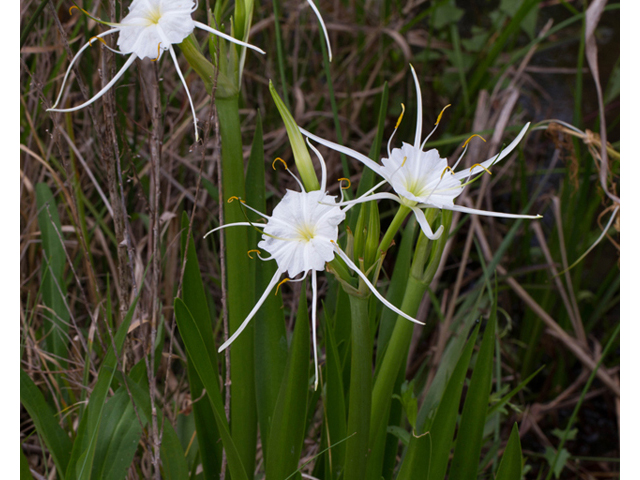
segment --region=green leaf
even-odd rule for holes
[[[466,396],[457,434],[455,450],[450,469],[449,478],[453,480],[459,479],[476,478],[482,445],[483,434],[492,382],[493,370],[493,359],[495,342],[496,312],[497,302],[494,301],[492,312],[485,330],[479,352]]]
[[[52,410],[43,395],[27,373],[20,368],[20,401],[27,411],[34,423],[35,428],[39,435],[43,440],[53,459],[59,477],[64,480],[72,448],[72,443],[66,432],[61,428],[56,419]]]
[[[553,474],[556,479],[559,477],[566,463],[570,456],[570,454],[567,450],[563,448],[557,453],[553,447],[547,446],[545,450],[544,457],[551,467],[553,464]]]
[[[411,434],[401,427],[395,425],[391,425],[387,427],[387,432],[397,437],[402,443],[405,447],[409,445],[411,438]]]
[[[20,446],[20,480],[34,480],[29,467],[28,461],[23,451],[22,446]]]
[[[569,431],[561,430],[558,428],[554,428],[551,433],[555,436],[560,439],[571,440],[575,440],[578,432],[578,428],[570,429]]]
[[[327,441],[327,446],[332,447],[327,456],[327,466],[334,478],[339,478],[343,470],[346,450],[346,444],[343,442],[337,445],[336,443],[346,438],[347,434],[346,411],[341,363],[335,339],[334,329],[325,320],[325,344],[326,356],[325,379],[326,385],[324,402],[329,435]]]
[[[449,2],[437,7],[434,12],[432,22],[435,29],[440,29],[456,22],[463,16],[464,10],[456,7],[454,2],[451,0]]]
[[[137,418],[127,392],[125,388],[120,388],[116,393],[105,405],[101,421],[101,427],[99,431],[91,478],[110,480],[119,480],[126,477],[128,469],[134,457],[142,431],[141,425]]]
[[[78,428],[78,433],[72,449],[71,458],[66,471],[66,478],[82,480],[90,478],[102,415],[109,389],[117,367],[117,359],[114,349],[120,354],[139,298],[138,294],[128,311],[115,336],[113,345],[108,345],[106,358],[102,365],[98,374],[98,379],[91,394],[87,408]]]
[[[443,395],[432,422],[428,422],[425,428],[431,435],[413,435],[397,480],[408,480],[420,477],[424,478],[424,472],[429,472],[427,479],[432,480],[444,480],[455,429],[459,405],[467,370],[479,329],[479,325],[473,331],[467,343],[445,388]]]
[[[620,96],[620,60],[619,58],[612,71],[607,84],[604,100],[605,105],[608,104]]]
[[[256,404],[264,458],[268,457],[268,444],[274,411],[284,374],[287,360],[288,350],[286,326],[282,301],[282,296],[280,292],[276,294],[269,294],[254,318],[254,356],[256,391]],[[262,122],[259,111],[248,165],[246,182],[247,202],[259,211],[266,212],[265,169]],[[255,277],[256,285],[254,302],[258,301],[277,269],[277,263],[272,261],[266,262],[259,261],[254,254],[254,260],[250,262],[251,270],[248,275]],[[257,244],[258,233],[253,229],[248,229],[249,246],[253,249]],[[259,217],[254,212],[246,211],[250,220],[255,222]]]
[[[183,281],[182,297],[198,326],[198,330],[202,333],[202,337],[209,358],[216,371],[218,370],[218,361],[212,329],[212,321],[203,284],[193,237],[193,234],[189,235],[189,217],[184,211],[182,217],[181,250],[183,256],[186,248],[186,262]],[[198,443],[207,454],[202,456],[202,463],[205,479],[213,478],[220,473],[222,461],[222,450],[220,442],[220,438],[211,404],[202,398],[203,386],[190,357],[187,357],[187,371],[192,399],[201,399],[193,403],[193,407]],[[189,237],[189,243],[187,248],[187,237]]]
[[[66,363],[62,360],[67,358],[67,342],[70,318],[65,301],[67,291],[63,276],[66,256],[60,237],[62,233],[62,228],[54,197],[49,187],[44,183],[38,183],[36,187],[36,200],[38,211],[38,224],[42,235],[43,257],[42,288],[43,303],[48,308],[42,313],[45,320],[45,348],[56,356],[60,365],[57,369],[62,370],[66,369]]]
[[[266,461],[266,480],[281,480],[297,470],[298,462],[304,439],[309,381],[309,359],[310,355],[309,338],[309,323],[306,296],[306,282],[303,281],[291,347],[287,361],[284,378],[281,385],[273,417],[273,427],[270,432],[268,455]]]
[[[513,390],[503,397],[494,405],[490,408],[487,414],[488,418],[505,405],[510,399],[527,385],[546,365],[542,365],[541,367],[524,380],[515,388]]]
[[[514,423],[507,445],[502,457],[497,473],[496,480],[520,480],[522,475],[522,454],[518,428],[516,423]]]
[[[235,444],[230,434],[218,381],[218,375],[212,364],[206,349],[205,342],[192,315],[183,300],[176,298],[174,302],[174,307],[178,328],[183,340],[189,356],[206,391],[207,396],[211,404],[217,426],[226,452],[228,464],[233,480],[247,480],[247,475]]]

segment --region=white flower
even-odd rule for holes
[[[423,151],[424,146],[437,127],[441,117],[441,113],[431,133],[422,141],[422,100],[417,75],[411,65],[417,93],[417,123],[414,144],[403,143],[402,148],[395,148],[391,151],[391,141],[400,123],[401,116],[388,142],[388,157],[381,160],[382,165],[351,149],[323,139],[301,128],[302,133],[315,141],[358,160],[381,176],[384,180],[360,198],[340,205],[350,205],[380,199],[392,199],[413,210],[424,234],[430,239],[434,240],[440,237],[443,230],[442,225],[434,234],[426,219],[422,209],[427,208],[445,209],[467,213],[507,218],[538,218],[542,216],[521,215],[479,210],[454,204],[454,199],[462,193],[471,176],[485,171],[489,173],[489,168],[509,155],[521,140],[530,124],[526,124],[515,139],[498,154],[483,162],[466,169],[456,172],[455,169],[466,152],[469,139],[465,143],[463,153],[453,167],[449,167],[446,159],[440,157],[436,149]],[[396,193],[372,193],[381,186],[388,182]]]
[[[240,335],[274,288],[288,281],[302,281],[310,271],[313,296],[312,303],[312,334],[315,370],[315,388],[318,383],[318,368],[316,334],[317,286],[316,272],[325,270],[325,264],[334,260],[336,254],[342,258],[349,267],[359,275],[371,291],[380,301],[394,312],[415,323],[422,323],[409,316],[388,302],[375,288],[364,274],[337,244],[338,226],[345,218],[345,212],[349,207],[342,209],[336,202],[336,196],[328,195],[326,188],[326,166],[322,157],[314,147],[309,145],[320,159],[322,174],[320,190],[306,192],[300,180],[287,169],[296,180],[301,188],[300,192],[288,190],[280,202],[274,209],[271,216],[266,215],[245,204],[242,200],[232,196],[229,201],[240,200],[245,207],[253,211],[267,220],[266,224],[241,222],[224,225],[210,231],[205,236],[220,229],[235,226],[248,226],[259,227],[263,229],[262,239],[257,246],[272,255],[267,258],[261,258],[259,251],[252,250],[247,253],[258,252],[258,256],[262,261],[275,260],[278,267],[263,294],[241,325],[218,350],[223,351]],[[303,277],[293,280],[291,279],[302,273]],[[280,281],[282,274],[288,275],[285,279]]]
[[[129,7],[129,14],[119,23],[104,22],[91,16],[87,11],[81,10],[86,14],[98,22],[114,28],[93,37],[83,46],[72,60],[64,78],[60,93],[54,105],[47,111],[70,112],[84,108],[103,96],[119,79],[137,58],[151,58],[153,62],[159,60],[164,50],[169,50],[179,77],[186,90],[194,120],[196,142],[199,139],[195,109],[188,89],[177,60],[172,44],[180,43],[197,27],[239,45],[264,53],[261,49],[239,40],[192,19],[192,14],[198,6],[194,0],[134,0]],[[112,80],[91,99],[76,107],[65,109],[55,109],[61,99],[65,83],[77,58],[96,39],[106,44],[102,38],[115,33],[120,33],[117,42],[119,50],[109,49],[117,54],[131,54],[125,63]]]

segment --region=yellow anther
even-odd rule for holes
[[[467,139],[463,145],[463,148],[467,146],[471,139],[475,137],[479,137],[481,139],[486,143],[486,141],[483,137],[478,134],[474,134]]]
[[[151,59],[152,62],[154,62],[158,60],[160,56],[161,42],[158,45],[158,53],[156,58],[155,59]]]
[[[405,156],[402,162],[401,167],[403,167],[406,162],[407,158],[407,156]]]
[[[72,12],[74,8],[80,10],[80,8],[79,7],[74,5],[69,8],[69,14],[71,17],[72,13]]]
[[[236,196],[232,196],[228,198],[228,203],[231,203],[235,200],[237,200],[241,202],[242,203],[246,203],[242,199]]]
[[[452,105],[450,104],[449,104],[443,108],[439,115],[435,124],[436,125],[438,125],[441,120],[443,114],[446,109]]]
[[[398,119],[394,129],[398,129],[399,126],[403,118],[405,112],[405,108],[404,104],[401,103],[402,111]]]
[[[284,160],[279,157],[277,157],[272,163],[272,167],[275,171],[276,169],[276,165],[275,167],[276,162],[280,161],[284,166],[286,170],[287,169],[288,171],[288,166]]]
[[[453,170],[450,166],[446,166],[442,173],[441,178],[441,180],[444,176],[444,175],[447,171],[448,170],[452,172],[453,174]]]
[[[476,166],[477,166],[481,168],[487,172],[488,174],[492,175],[492,173],[485,167],[480,164],[477,163],[473,165],[469,168],[470,173]]]
[[[286,278],[279,283],[278,283],[276,288],[275,295],[277,295],[279,287],[290,280],[289,278]]]
[[[351,186],[351,181],[347,178],[339,178],[338,181],[340,182],[344,181],[348,182],[348,185],[345,187],[341,186],[342,189],[349,189]]]
[[[251,253],[256,252],[258,256],[260,255],[261,251],[256,249],[251,249],[253,250],[249,250],[247,253],[250,259],[254,259],[254,257],[252,257]]]
[[[106,41],[102,38],[95,36],[93,37],[91,37],[89,41],[89,45],[92,46],[91,42],[94,40],[97,40],[104,44],[106,47],[107,45]]]

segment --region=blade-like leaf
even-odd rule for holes
[[[202,333],[203,340],[206,346],[206,351],[217,372],[218,366],[218,360],[212,330],[212,321],[203,284],[192,232],[189,236],[189,219],[185,211],[182,217],[181,251],[183,256],[186,248],[186,260],[183,281],[182,297]],[[187,371],[192,399],[201,399],[193,403],[193,407],[198,443],[208,454],[202,456],[202,464],[205,478],[209,479],[219,475],[222,461],[222,451],[219,435],[211,405],[206,399],[202,398],[203,385],[189,356],[187,362]],[[187,237],[189,237],[189,243],[187,249]]]
[[[36,430],[50,452],[55,464],[59,477],[63,479],[67,468],[72,448],[72,443],[68,435],[60,426],[57,421],[51,408],[38,388],[34,383],[27,373],[20,369],[20,400],[32,419]]]
[[[199,377],[206,390],[207,396],[211,403],[216,423],[226,452],[229,469],[234,480],[247,480],[247,475],[234,442],[231,437],[218,382],[218,375],[212,364],[206,349],[205,343],[196,323],[188,308],[181,299],[175,298],[174,307],[177,325],[192,363],[195,367]]]
[[[256,314],[253,320],[255,332],[254,338],[255,358],[256,403],[264,458],[268,457],[268,444],[274,411],[285,369],[288,354],[286,328],[281,294],[279,291],[276,295],[270,294]],[[266,212],[265,168],[261,118],[258,112],[255,132],[247,169],[246,187],[247,203],[262,212]],[[255,302],[261,296],[277,269],[276,262],[261,262],[256,259],[250,263],[251,269],[249,275],[256,277]],[[248,229],[249,247],[256,248],[258,233],[254,229]],[[247,215],[251,221],[258,220],[258,215],[248,210]]]
[[[460,400],[468,366],[473,350],[478,332],[478,327],[476,327],[469,338],[444,391],[443,395],[432,422],[427,422],[425,428],[431,435],[413,436],[399,475],[397,480],[408,480],[416,478],[424,478],[424,472],[429,472],[427,479],[432,480],[442,480],[445,475],[455,428]]]
[[[69,326],[69,313],[64,300],[67,292],[63,276],[66,256],[60,238],[62,234],[62,227],[53,195],[49,187],[44,183],[38,183],[36,187],[36,199],[38,211],[38,223],[42,237],[43,254],[42,291],[43,303],[48,308],[42,316],[46,319],[45,328],[45,345],[48,351],[52,352],[61,364],[59,369],[66,369],[66,363],[60,360],[67,358],[67,342]]]
[[[273,427],[270,432],[268,456],[266,463],[266,480],[280,480],[285,478],[296,471],[303,442],[306,423],[307,400],[309,384],[309,359],[310,355],[309,340],[309,325],[306,296],[306,282],[303,282],[292,342],[285,370],[285,374],[278,397],[273,418]]]
[[[71,458],[66,471],[66,478],[84,480],[90,478],[102,414],[109,389],[117,367],[117,359],[114,347],[119,356],[122,349],[128,329],[139,298],[139,294],[134,300],[116,334],[114,338],[114,344],[108,346],[107,355],[100,369],[97,381],[91,394],[87,408],[78,428],[78,433],[72,449]]]
[[[21,445],[20,450],[20,480],[34,480],[30,470],[27,458],[25,456]]]
[[[451,464],[449,478],[453,480],[462,480],[470,478],[476,478],[482,444],[482,440],[492,382],[493,370],[493,360],[495,341],[496,311],[497,302],[494,302],[492,312],[486,327],[465,400],[462,415],[460,421],[454,454]]]
[[[522,452],[517,424],[514,423],[508,442],[500,463],[497,473],[496,480],[520,480],[522,475]]]

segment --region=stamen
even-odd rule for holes
[[[492,174],[487,168],[480,164],[477,163],[473,165],[469,168],[470,173],[476,166],[477,166],[481,168],[487,172],[488,174],[492,175]]]
[[[446,166],[441,175],[441,181],[444,176],[444,175],[447,171],[448,170],[452,173],[453,173],[453,169],[449,166]]]
[[[405,156],[400,167],[403,167],[406,162],[407,158],[407,156]]]
[[[276,287],[275,294],[277,297],[278,290],[280,286],[287,282],[291,280],[290,278],[285,278],[285,279],[278,283]]]
[[[471,139],[475,137],[479,137],[481,139],[486,143],[486,141],[483,137],[478,134],[474,134],[467,139],[463,145],[463,148],[467,146]]]
[[[284,166],[286,170],[288,170],[288,166],[284,160],[279,157],[277,157],[272,163],[272,167],[275,171],[276,169],[275,165],[277,161],[280,161]]]
[[[401,103],[402,112],[401,113],[393,130],[398,129],[398,128],[403,118],[405,111],[405,107],[403,103]]]
[[[152,62],[156,62],[160,57],[160,53],[161,43],[162,42],[158,43],[158,53],[156,58],[155,59],[151,59]]]
[[[247,203],[239,197],[235,196],[230,196],[228,200],[228,203],[232,203],[235,200],[237,200],[244,204],[245,203]]]
[[[76,9],[80,11],[80,8],[78,6],[74,5],[69,8],[69,14],[70,16],[74,15],[72,13],[73,9]]]
[[[104,44],[107,48],[108,46],[105,40],[104,39],[97,36],[93,36],[95,37],[91,37],[89,41],[89,45],[92,46],[92,43],[91,43],[93,40],[97,40]]]
[[[435,124],[437,126],[441,120],[442,117],[445,110],[451,106],[451,104],[449,104],[445,106],[440,113]]]
[[[261,251],[256,249],[252,249],[247,252],[247,256],[248,255],[250,259],[254,259],[254,257],[252,257],[251,253],[256,252],[258,256],[261,254]]]
[[[347,178],[346,178],[342,177],[344,178],[339,178],[338,181],[340,182],[344,181],[348,182],[348,185],[345,187],[341,185],[341,187],[340,188],[344,190],[344,189],[348,189],[351,188],[351,181]]]

